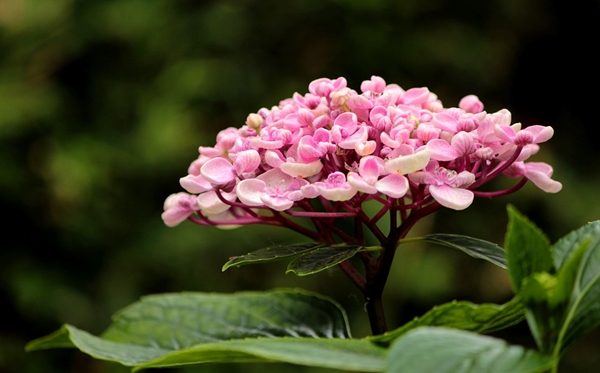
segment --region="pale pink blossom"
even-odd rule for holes
[[[294,202],[303,198],[300,188],[309,183],[305,180],[292,177],[284,173],[278,169],[272,169],[262,174],[254,179],[247,179],[239,182],[236,189],[237,196],[241,202],[249,206],[261,206],[265,205],[277,211],[282,211],[291,208]]]
[[[385,80],[380,77],[376,76],[372,76],[370,80],[363,81],[361,85],[361,91],[364,92],[369,92],[382,93],[386,87],[386,83]]]
[[[475,142],[472,135],[465,132],[459,132],[451,138],[451,142],[450,145],[447,141],[440,139],[435,139],[428,142],[427,147],[430,152],[432,159],[439,161],[451,161],[465,155],[472,154],[475,150]]]
[[[330,174],[325,181],[315,183],[316,186],[321,196],[331,201],[346,201],[353,197],[358,192],[347,181],[344,173],[337,171]]]
[[[550,139],[554,133],[552,127],[534,125],[521,130],[520,122],[519,124],[511,126],[504,126],[496,125],[494,128],[494,132],[499,139],[505,141],[505,142],[514,144],[518,146],[522,146],[530,144],[536,144],[544,142]]]
[[[539,188],[545,192],[550,193],[557,193],[563,188],[561,183],[551,179],[553,172],[553,168],[548,164],[541,162],[530,162],[526,163],[522,162],[515,162],[503,172],[507,177],[519,177],[523,176],[530,180]]]
[[[438,166],[436,162],[432,162],[425,171],[416,172],[410,175],[411,180],[417,183],[427,185],[432,197],[443,206],[449,208],[456,210],[462,210],[470,206],[474,198],[474,192],[464,188],[472,184],[475,180],[475,175],[467,171],[458,172]]]
[[[186,193],[181,192],[179,193],[170,195],[164,202],[164,211],[161,216],[165,224],[170,227],[173,227],[185,220],[200,208],[197,204],[197,197]]]
[[[377,221],[389,211],[396,211],[400,220],[427,207],[428,214],[441,207],[459,210],[469,207],[475,196],[493,197],[514,192],[528,180],[544,191],[552,193],[561,190],[561,184],[551,179],[553,169],[545,163],[523,162],[539,152],[540,144],[553,137],[552,127],[536,126],[524,127],[519,123],[512,124],[511,114],[506,108],[490,114],[483,111],[483,103],[474,95],[465,96],[456,107],[445,107],[435,94],[424,87],[404,89],[395,84],[387,84],[383,78],[373,75],[370,80],[363,81],[359,92],[348,87],[345,78],[331,79],[323,78],[313,81],[305,94],[296,93],[269,109],[263,108],[248,115],[240,128],[229,127],[218,133],[214,147],[199,146],[199,156],[190,164],[187,176],[180,178],[180,184],[189,193],[179,193],[166,199],[163,219],[167,225],[174,226],[187,219],[199,224],[231,226],[260,223],[290,227],[306,234],[305,229],[290,221],[289,217],[327,218],[350,217],[366,219],[362,204],[375,201],[381,205],[381,211],[373,215]],[[525,178],[513,187],[498,191],[480,191],[475,189],[500,175]]]
[[[459,103],[459,108],[460,108],[465,111],[471,113],[478,113],[484,110],[484,106],[483,104],[476,95],[469,95],[461,99]]]
[[[403,174],[395,173],[387,174],[384,162],[378,157],[369,156],[362,158],[357,172],[348,172],[348,183],[357,190],[361,192],[370,194],[381,193],[393,198],[399,198],[404,196],[408,190],[409,185],[408,180]],[[386,175],[380,178],[381,175]]]

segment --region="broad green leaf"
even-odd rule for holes
[[[443,245],[460,250],[472,257],[485,260],[505,269],[507,268],[504,250],[499,246],[493,243],[487,241],[474,238],[467,236],[451,234],[430,234],[418,239],[425,241]]]
[[[158,358],[172,352],[172,349],[163,349],[157,346],[154,347],[146,345],[114,342],[92,335],[73,326],[69,325],[63,325],[61,329],[45,337],[30,342],[26,347],[26,351],[31,351],[44,349],[74,347],[87,354],[97,359],[117,362],[126,366],[135,366]]]
[[[351,339],[299,338],[286,337],[237,339],[200,344],[177,350],[165,349],[149,346],[143,346],[127,343],[110,341],[93,335],[66,324],[60,331],[36,342],[35,349],[63,347],[75,347],[94,358],[116,362],[138,369],[164,367],[206,363],[239,363],[262,362],[278,362],[346,370],[349,371],[382,372],[386,350],[364,340]],[[65,341],[69,341],[69,346],[65,346]]]
[[[223,266],[222,270],[224,271],[233,266],[271,262],[294,256],[306,252],[325,245],[314,243],[295,243],[297,244],[279,245],[275,245],[260,249],[251,253],[244,255],[233,257]]]
[[[519,346],[511,346],[502,340],[469,332],[452,329],[435,327],[422,327],[409,332],[392,344],[386,362],[385,373],[484,373],[541,373],[553,367],[553,358],[523,348]]]
[[[149,296],[114,315],[113,323],[101,337],[94,337],[71,326],[66,326],[56,333],[32,342],[27,346],[28,350],[74,346],[97,357],[120,362],[126,365],[136,365],[143,361],[152,360],[169,353],[201,344],[237,339],[266,337],[329,338],[349,339],[350,335],[345,313],[337,304],[327,298],[311,293],[294,290],[281,290],[266,293],[254,292],[243,292],[230,294],[181,293]]]
[[[332,267],[352,257],[364,247],[361,246],[340,244],[342,245],[330,245],[319,247],[300,256],[291,262],[288,266],[286,273],[292,272],[299,276],[303,276],[316,273]]]
[[[600,238],[600,221],[593,221],[571,232],[556,242],[552,247],[552,251],[554,255],[555,267],[559,269],[563,267],[565,261],[586,242],[591,246],[597,245]]]
[[[509,205],[507,209],[509,216],[509,222],[505,242],[505,247],[509,273],[514,288],[517,294],[521,287],[523,280],[536,273],[545,272],[550,272],[553,267],[553,259],[548,238],[530,221],[513,207]]]
[[[440,326],[480,333],[489,333],[509,327],[523,320],[524,318],[523,309],[523,305],[519,298],[517,296],[507,303],[502,305],[490,304],[483,304],[479,305],[463,301],[455,301],[435,307],[422,316],[418,317],[399,328],[381,335],[367,338],[371,341],[380,344],[388,344],[400,337],[409,331],[422,326]]]
[[[141,365],[137,368],[163,367],[174,366],[185,364],[247,362],[282,362],[308,366],[322,367],[350,371],[373,372],[382,372],[387,350],[365,340],[351,339],[323,339],[295,338],[287,337],[285,338],[263,338],[225,341],[195,346],[188,349],[177,351]]]
[[[104,334],[104,338],[115,341],[158,346],[174,350],[201,343],[232,339],[254,337],[280,337],[284,336],[303,337],[349,338],[349,331],[344,311],[329,299],[306,292],[284,290],[265,293],[257,292],[243,292],[231,294],[219,294],[189,293],[158,295],[146,297],[115,315],[113,323]]]
[[[600,325],[600,221],[595,221],[571,233],[556,243],[552,248],[558,268],[557,294],[563,298],[570,298],[558,342],[557,347],[561,353],[574,343]]]

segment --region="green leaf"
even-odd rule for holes
[[[527,308],[525,313],[532,334],[540,350],[545,353],[550,353],[553,351],[564,317],[566,306],[565,302],[560,302],[556,300],[557,277],[546,272],[540,272],[532,275],[523,280],[519,295]]]
[[[418,317],[399,328],[381,335],[370,337],[368,339],[373,342],[380,344],[388,344],[400,337],[409,331],[422,326],[441,326],[469,331],[479,333],[489,333],[509,327],[523,320],[524,316],[523,312],[524,306],[517,296],[507,303],[502,305],[490,304],[483,304],[479,305],[463,301],[455,301],[438,306],[436,306],[422,316]]]
[[[536,273],[545,272],[550,272],[553,268],[553,259],[548,238],[530,221],[513,207],[509,205],[507,208],[509,216],[509,221],[508,228],[505,240],[505,247],[509,274],[514,288],[517,294],[521,287],[523,280],[531,276]]]
[[[474,238],[467,236],[451,234],[431,234],[418,239],[425,241],[443,245],[460,250],[472,257],[485,260],[505,269],[507,268],[504,250],[499,246],[493,243],[487,241]]]
[[[138,344],[120,343],[111,341],[94,336],[71,325],[64,325],[58,331],[47,336],[30,342],[26,347],[26,351],[31,351],[43,349],[73,347],[77,348],[81,351],[97,359],[111,361],[120,363],[126,366],[135,366],[158,358],[172,352],[172,350]]]
[[[558,268],[556,296],[568,300],[568,307],[556,346],[560,353],[564,352],[567,348],[600,325],[600,221],[595,221],[569,234],[555,244],[552,248]]]
[[[300,256],[289,264],[286,273],[292,272],[299,276],[305,276],[319,272],[334,266],[350,258],[363,248],[362,246],[341,244],[343,245],[328,245],[314,249]]]
[[[350,371],[381,372],[383,368],[386,350],[364,340],[351,339],[297,338],[287,337],[238,339],[200,344],[177,350],[110,341],[93,335],[66,324],[60,331],[36,342],[36,348],[66,347],[63,341],[68,340],[70,345],[95,358],[116,362],[132,367],[136,370],[142,369],[208,363],[239,363],[262,362],[278,362],[346,370]]]
[[[479,373],[532,373],[543,372],[553,366],[553,358],[520,347],[508,345],[505,341],[490,337],[453,329],[433,327],[423,327],[411,331],[397,341],[391,346],[386,362],[385,373]]]
[[[275,245],[260,249],[251,253],[244,255],[233,257],[223,266],[222,270],[224,271],[231,267],[245,265],[277,261],[286,258],[290,257],[313,250],[324,245],[316,243],[295,243],[297,244],[279,245]]]
[[[350,371],[373,372],[382,372],[387,350],[377,346],[365,340],[349,339],[324,339],[288,338],[263,338],[225,341],[201,345],[171,353],[162,357],[138,366],[137,368],[164,367],[186,364],[212,363],[223,362],[227,363],[238,362],[282,362],[300,365],[330,368]]]
[[[335,303],[327,298],[310,293],[296,290],[281,290],[266,293],[248,292],[229,294],[184,293],[149,296],[117,313],[114,318],[113,323],[101,337],[96,337],[74,327],[67,325],[57,332],[29,343],[27,347],[29,351],[50,348],[75,347],[97,358],[119,362],[125,365],[134,366],[189,348],[224,341],[263,337],[278,338],[291,337],[313,339],[345,339],[350,337],[346,316],[343,310]]]

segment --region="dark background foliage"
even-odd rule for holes
[[[438,0],[236,1],[150,0],[2,0],[0,4],[0,204],[4,216],[1,227],[0,266],[0,372],[126,372],[126,367],[95,361],[73,350],[23,353],[25,342],[57,329],[64,321],[98,334],[109,324],[111,314],[144,295],[158,292],[255,290],[298,286],[332,296],[347,308],[355,336],[368,334],[362,299],[336,268],[304,279],[284,274],[284,264],[252,266],[219,271],[226,258],[272,244],[302,239],[282,230],[255,226],[229,231],[193,226],[190,222],[169,230],[159,219],[165,197],[181,190],[178,183],[201,145],[211,146],[219,129],[242,126],[247,114],[275,104],[296,92],[305,93],[309,82],[317,77],[347,77],[350,86],[358,90],[360,82],[376,74],[405,88],[427,86],[448,106],[456,106],[463,95],[477,94],[490,112],[508,107],[516,123],[552,125],[557,133],[535,159],[551,163],[564,188],[558,195],[547,195],[530,185],[515,195],[494,200],[478,200],[466,212],[442,211],[424,221],[416,230],[466,234],[501,243],[506,222],[505,204],[510,202],[543,228],[553,241],[582,224],[600,218],[597,130],[597,120],[591,113],[598,104],[598,31],[600,15],[599,1],[563,1],[521,0],[444,2]],[[435,304],[454,299],[501,302],[512,296],[505,272],[443,248],[412,245],[399,255],[386,294],[390,324],[396,327]],[[563,372],[593,372],[600,362],[600,335],[596,332],[575,346],[564,358]],[[513,342],[533,346],[525,324],[497,334]],[[201,366],[180,371],[264,371],[265,366]],[[267,366],[301,372],[303,367]]]

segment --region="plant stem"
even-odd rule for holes
[[[404,238],[416,223],[425,216],[437,210],[441,207],[436,201],[435,203],[413,210],[403,222],[396,229],[392,228],[388,237],[380,241],[383,248],[383,252],[372,265],[366,265],[366,288],[364,293],[366,302],[366,306],[373,335],[383,334],[388,330],[385,318],[382,298],[384,289],[389,275],[399,240]]]

